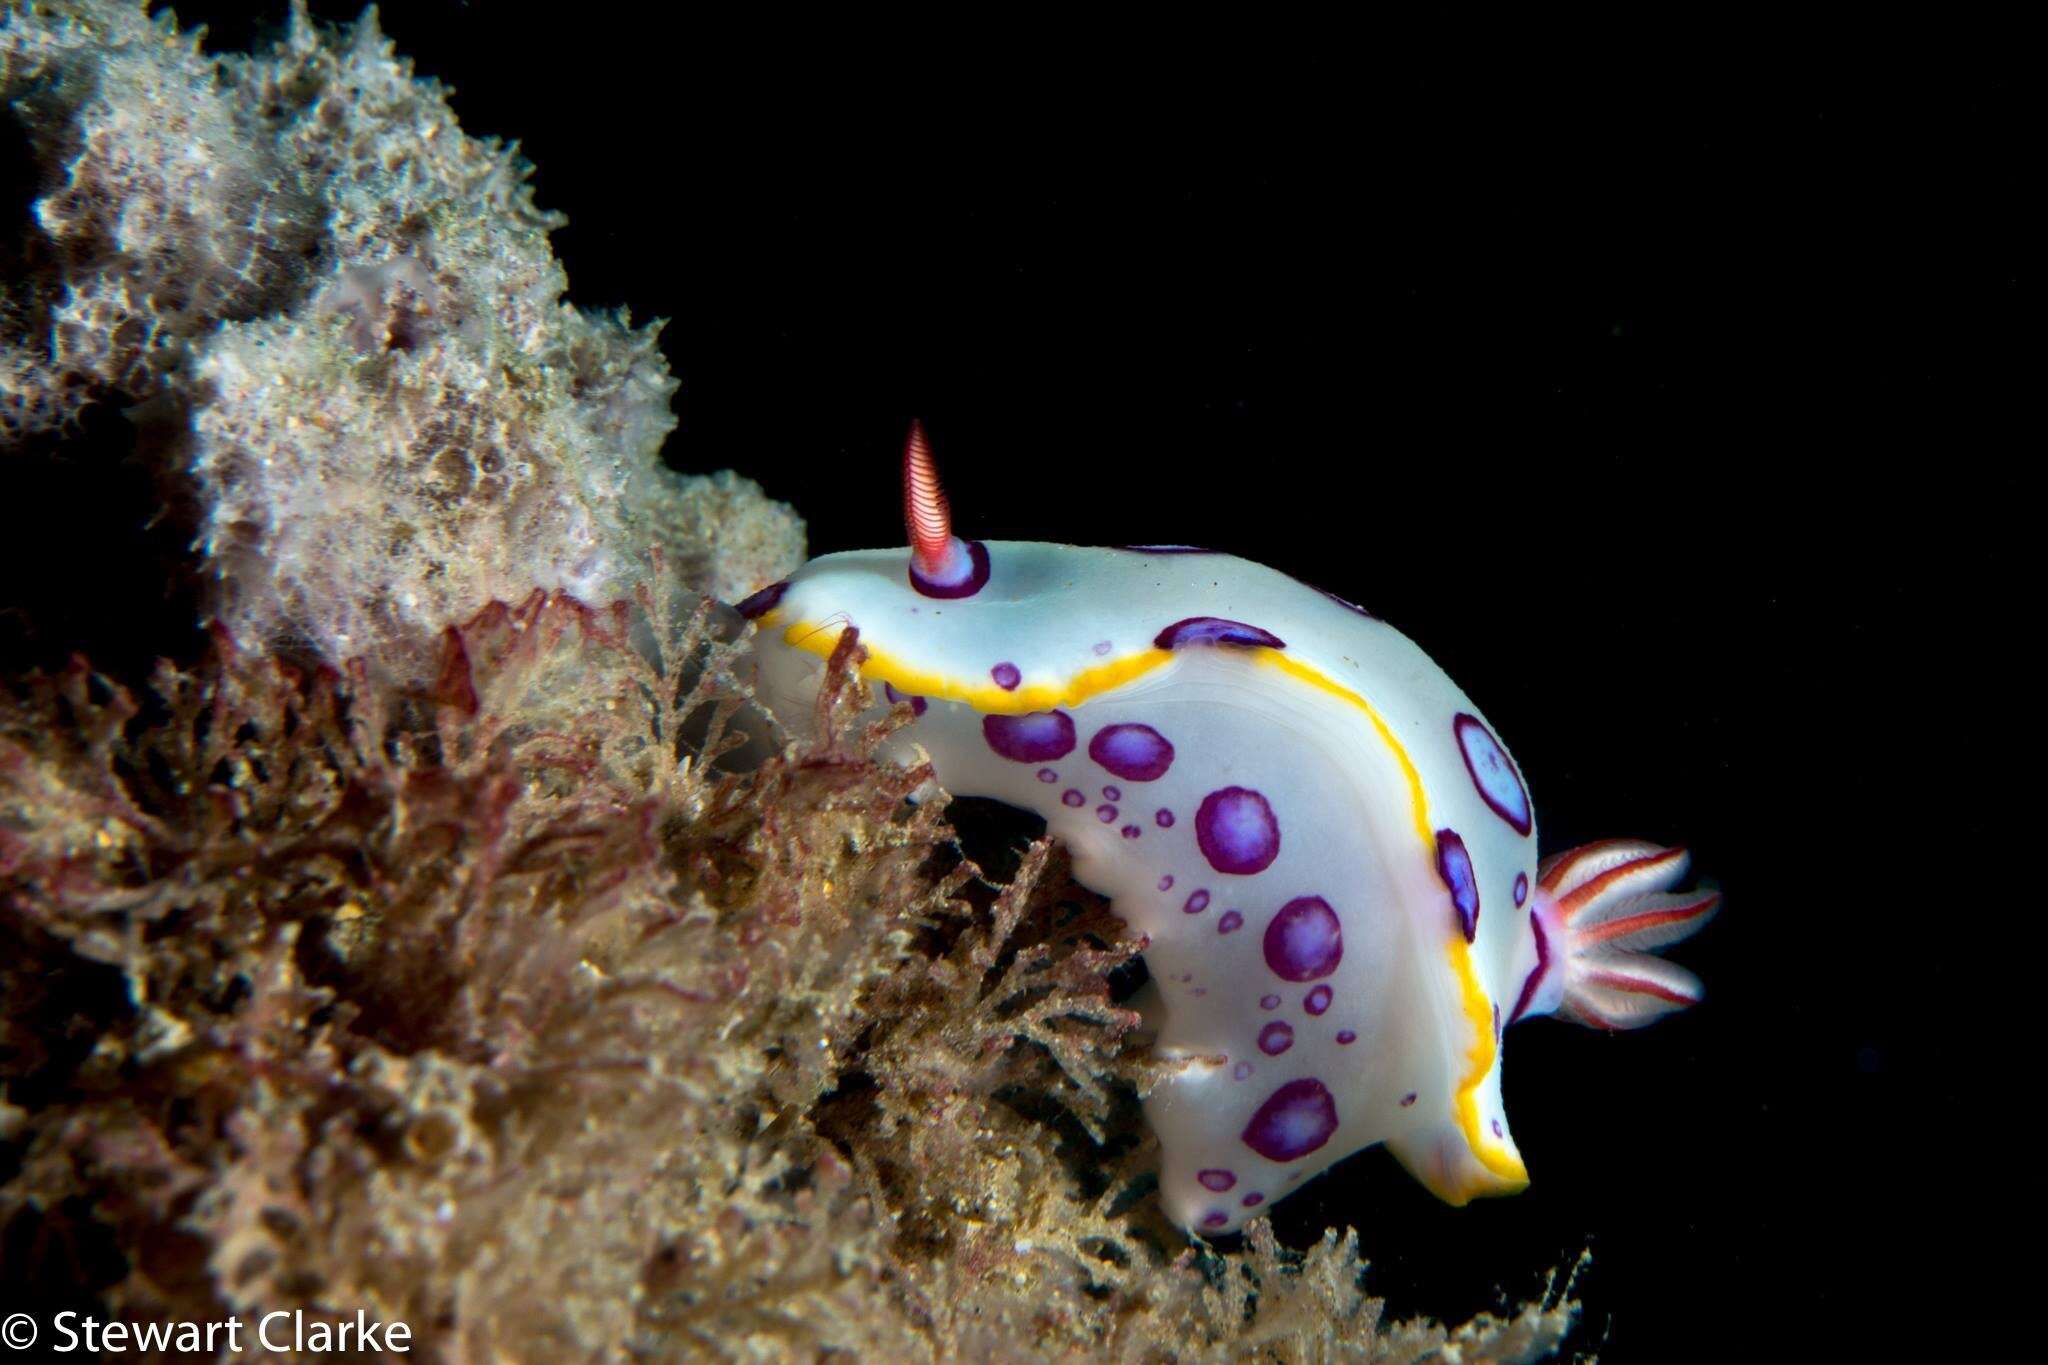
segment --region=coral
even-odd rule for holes
[[[573,308],[547,236],[563,219],[534,205],[526,166],[512,150],[462,133],[439,86],[413,77],[368,16],[344,37],[324,34],[296,7],[288,33],[270,53],[216,60],[136,5],[50,1],[18,9],[0,32],[0,86],[64,183],[38,204],[37,263],[0,312],[0,440],[62,423],[94,398],[156,399],[186,416],[192,435],[176,477],[190,481],[216,616],[239,638],[334,662],[359,656],[404,681],[420,681],[440,630],[491,599],[516,600],[536,586],[602,601],[645,577],[648,549],[660,547],[681,588],[732,601],[787,573],[804,557],[801,521],[736,475],[678,476],[660,462],[675,387],[651,328]]]
[[[439,1358],[901,1355],[911,1358],[1525,1359],[1557,1343],[1574,1309],[1555,1299],[1459,1330],[1381,1323],[1350,1237],[1289,1253],[1261,1222],[1235,1257],[1185,1241],[1144,1197],[1146,1145],[1133,1101],[1154,1067],[1107,980],[1138,948],[1041,842],[999,892],[952,849],[942,801],[906,803],[926,774],[878,763],[874,746],[906,713],[866,724],[847,646],[833,661],[818,734],[746,772],[726,771],[745,694],[708,608],[674,622],[651,590],[600,613],[556,593],[491,607],[444,635],[434,687],[400,693],[362,669],[299,671],[217,635],[213,658],[190,672],[164,666],[148,705],[82,667],[22,684],[0,723],[0,873],[7,887],[4,1077],[20,1171],[0,1192],[7,1244],[109,1236],[120,1266],[95,1288],[121,1316],[200,1319],[288,1306],[406,1321]]]

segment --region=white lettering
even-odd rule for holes
[[[386,1327],[386,1338],[389,1350],[401,1354],[409,1353],[410,1339],[410,1326],[403,1322],[396,1322]]]
[[[52,1324],[54,1328],[65,1336],[66,1340],[65,1344],[53,1345],[52,1349],[62,1354],[78,1349],[79,1337],[70,1325],[70,1321],[77,1317],[76,1312],[68,1310],[57,1315]]]
[[[268,1328],[273,1319],[293,1317],[287,1310],[276,1310],[263,1316],[258,1325],[258,1336],[263,1349],[277,1351],[296,1349],[295,1345],[289,1346],[283,1343],[271,1341]]]

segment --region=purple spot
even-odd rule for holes
[[[1410,1092],[1399,1101],[1400,1107],[1411,1107],[1416,1103],[1417,1095],[1415,1092]]]
[[[1268,993],[1260,997],[1259,1004],[1262,1009],[1269,1010],[1277,1008],[1281,1002],[1281,998],[1278,994]]]
[[[1204,1227],[1213,1228],[1220,1228],[1226,1225],[1229,1217],[1223,1212],[1218,1210],[1207,1213],[1202,1221]]]
[[[1077,789],[1069,788],[1062,795],[1062,803],[1070,807],[1079,807],[1085,804],[1086,799],[1083,793]]]
[[[911,556],[908,571],[909,580],[914,589],[924,596],[949,600],[972,597],[988,582],[990,574],[990,558],[985,545],[975,541],[965,541],[966,561],[955,578],[943,581],[926,578],[919,570],[915,556]]]
[[[1268,801],[1258,792],[1244,787],[1228,787],[1210,793],[1203,799],[1196,816],[1197,843],[1208,862],[1219,872],[1238,875],[1252,875],[1262,871],[1276,859],[1280,845],[1280,830]]]
[[[983,718],[982,727],[987,745],[1000,756],[1016,762],[1042,762],[1063,758],[1075,748],[1076,736],[1073,720],[1065,712],[1054,710],[1017,715],[988,715]]]
[[[1127,781],[1144,782],[1156,780],[1167,772],[1175,756],[1174,746],[1150,725],[1126,723],[1105,727],[1091,739],[1088,749],[1090,757],[1107,771]]]
[[[1324,1146],[1340,1124],[1331,1092],[1316,1078],[1301,1078],[1280,1086],[1263,1102],[1241,1134],[1242,1141],[1260,1155],[1275,1162],[1293,1161]]]
[[[1264,1199],[1263,1193],[1253,1192],[1245,1195],[1241,1202],[1243,1207],[1250,1208],[1255,1207],[1262,1203]]]
[[[1125,824],[1120,832],[1125,839],[1135,839],[1141,836],[1142,830],[1138,824]]]
[[[1175,823],[1175,815],[1170,809],[1160,808],[1155,815],[1155,823],[1161,828],[1171,828]]]
[[[1206,909],[1210,902],[1210,894],[1204,889],[1198,889],[1189,896],[1184,904],[1184,913],[1191,914],[1197,914]]]
[[[914,716],[922,716],[927,711],[927,702],[924,697],[905,694],[896,689],[892,685],[885,682],[884,687],[885,698],[893,705],[908,701]]]
[[[1243,915],[1238,911],[1233,909],[1225,912],[1219,919],[1217,927],[1219,934],[1228,934],[1234,932],[1241,927],[1244,921]]]
[[[1528,881],[1526,873],[1518,873],[1513,888],[1513,904],[1518,908],[1522,907],[1526,902],[1528,890]]]
[[[1210,1168],[1199,1171],[1197,1179],[1203,1187],[1213,1192],[1226,1192],[1233,1188],[1238,1180],[1233,1172],[1226,1169]]]
[[[746,620],[757,620],[776,607],[786,592],[789,585],[786,580],[771,584],[745,598],[737,604],[736,609]]]
[[[1058,778],[1057,772],[1051,768],[1041,768],[1037,774],[1038,780],[1044,783],[1055,783]]]
[[[1113,786],[1107,786],[1102,789],[1102,793],[1105,800],[1113,802],[1121,800],[1122,794],[1120,788]]]
[[[1292,1045],[1294,1033],[1292,1026],[1283,1021],[1272,1021],[1263,1027],[1258,1036],[1258,1045],[1261,1051],[1270,1056],[1277,1056],[1288,1050]]]
[[[1112,642],[1105,640],[1096,643],[1093,647],[1094,654],[1101,656],[1109,654],[1112,648]]]
[[[1117,807],[1110,804],[1103,804],[1098,806],[1095,813],[1099,821],[1106,824],[1112,823],[1116,820],[1118,813]]]
[[[1121,551],[1145,554],[1185,554],[1192,555],[1217,553],[1206,548],[1184,545],[1126,545],[1113,547]]]
[[[1501,1122],[1497,1117],[1491,1121],[1491,1131],[1496,1138],[1500,1138],[1504,1137],[1504,1130]]]
[[[1492,1016],[1493,1032],[1497,1042],[1500,1038],[1502,1027],[1499,1005],[1497,1001],[1492,1004]]]
[[[1175,880],[1172,874],[1167,874],[1161,877],[1157,885],[1157,889],[1163,892],[1171,889],[1174,884]]]
[[[1356,1041],[1357,1033],[1353,1030],[1347,1028],[1339,1030],[1335,1036],[1335,1041],[1341,1045],[1348,1045]]]
[[[1234,1079],[1240,1081],[1249,1078],[1253,1071],[1252,1065],[1248,1062],[1239,1062],[1234,1067],[1232,1073]]]
[[[1537,910],[1531,909],[1530,920],[1537,957],[1537,964],[1525,980],[1510,1018],[1509,1023],[1518,1020],[1530,1006],[1550,964],[1550,949],[1549,938]]]
[[[1532,823],[1529,801],[1526,789],[1512,761],[1484,723],[1469,714],[1459,713],[1454,720],[1454,731],[1469,773],[1479,793],[1493,811],[1525,837],[1531,833]]]
[[[1329,1008],[1332,998],[1331,988],[1327,985],[1318,985],[1309,992],[1304,1001],[1304,1009],[1312,1016],[1320,1016]]]
[[[991,670],[991,676],[996,685],[1006,691],[1014,691],[1021,681],[1021,673],[1013,663],[1005,661],[997,664]]]
[[[1449,889],[1465,940],[1470,943],[1475,940],[1480,908],[1479,893],[1470,857],[1462,838],[1453,831],[1446,829],[1437,831],[1436,867],[1440,877]]]
[[[1270,969],[1284,980],[1303,983],[1331,974],[1342,958],[1341,924],[1329,904],[1319,896],[1295,898],[1282,907],[1268,924],[1264,938],[1264,957]]]
[[[1284,649],[1284,642],[1267,631],[1246,623],[1213,617],[1192,617],[1178,621],[1164,628],[1155,639],[1154,647],[1163,650],[1173,650],[1188,646],[1262,647]]]

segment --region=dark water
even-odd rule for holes
[[[1128,41],[1067,30],[959,46],[730,39],[687,22],[650,34],[620,18],[545,34],[504,6],[387,5],[384,26],[425,72],[452,82],[466,130],[518,138],[570,226],[555,237],[578,302],[671,317],[665,345],[684,386],[670,459],[683,469],[739,468],[808,516],[815,553],[900,541],[895,455],[908,417],[927,421],[965,534],[1092,543],[1192,542],[1258,558],[1365,605],[1416,638],[1487,711],[1531,781],[1546,849],[1616,834],[1687,843],[1728,897],[1719,921],[1673,953],[1707,981],[1705,1006],[1619,1038],[1540,1020],[1508,1035],[1506,1099],[1535,1184],[1521,1197],[1449,1211],[1370,1151],[1274,1211],[1284,1241],[1355,1221],[1395,1311],[1462,1314],[1537,1290],[1542,1270],[1593,1248],[1586,1345],[1619,1362],[1893,1341],[1902,1325],[1985,1305],[1964,1211],[2031,1167],[2013,1114],[2018,1074],[1987,1090],[1974,1070],[2003,1047],[2001,943],[2032,894],[1998,834],[1997,758],[2033,748],[2017,677],[2017,586],[2031,547],[2011,423],[2024,385],[2016,84],[1991,72],[1898,82],[1802,71],[1497,71],[1298,36],[1283,43],[1178,29]],[[232,47],[260,28],[229,6],[180,5]],[[131,628],[152,642],[185,619],[168,611]],[[154,550],[116,535],[108,563]],[[80,617],[79,639],[122,632]]]

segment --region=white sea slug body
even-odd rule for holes
[[[1255,562],[1179,547],[1094,548],[954,539],[921,434],[914,429],[905,469],[913,549],[826,555],[741,607],[757,621],[762,692],[776,712],[800,724],[841,631],[857,629],[866,678],[919,713],[894,739],[904,759],[927,758],[945,790],[1034,810],[1071,852],[1075,874],[1147,939],[1148,1016],[1178,1070],[1145,1103],[1162,1145],[1161,1195],[1175,1220],[1206,1233],[1227,1232],[1341,1157],[1383,1141],[1418,1179],[1449,1202],[1522,1189],[1528,1178],[1501,1104],[1501,1029],[1523,1016],[1556,1011],[1602,1027],[1631,1027],[1699,998],[1690,973],[1640,951],[1684,937],[1716,908],[1714,894],[1669,892],[1686,870],[1683,851],[1613,840],[1538,863],[1534,812],[1517,766],[1473,702],[1407,637],[1350,605]]]

